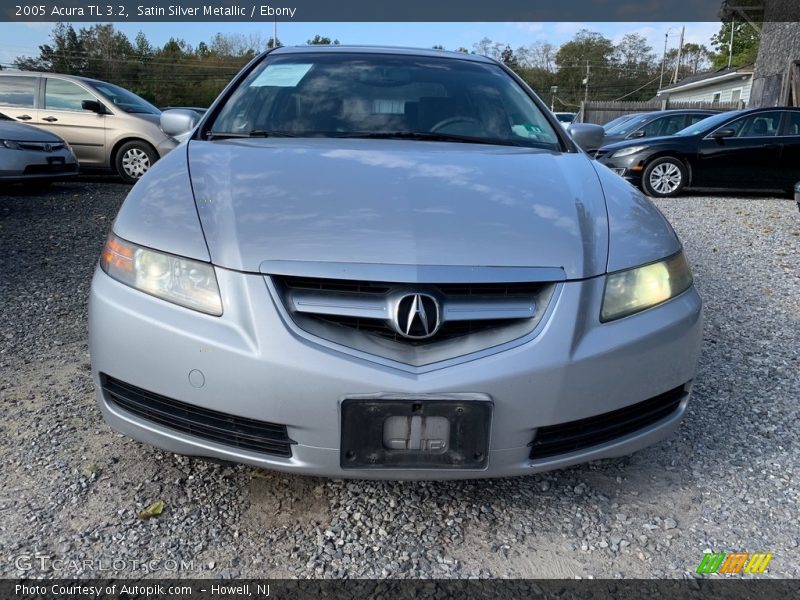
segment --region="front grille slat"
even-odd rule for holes
[[[500,283],[427,284],[423,286],[390,282],[330,279],[288,276],[272,276],[273,280],[284,297],[284,304],[293,312],[300,312],[302,318],[313,319],[326,325],[353,330],[409,347],[419,347],[447,341],[455,338],[516,325],[531,318],[537,297],[548,284],[536,283]],[[391,293],[399,290],[420,288],[434,292],[445,304],[467,310],[471,304],[484,306],[483,310],[489,310],[496,305],[499,311],[488,313],[492,318],[467,318],[458,321],[458,312],[448,313],[436,335],[427,339],[412,339],[398,334],[388,321],[388,312],[373,309],[367,312],[364,307],[377,306]],[[316,303],[314,310],[304,309],[301,301]],[[525,305],[532,307],[530,315],[521,316]],[[502,311],[510,312],[515,306],[518,311],[507,318]],[[325,298],[330,299],[330,309],[325,311]]]
[[[680,386],[674,389],[639,403],[600,415],[566,423],[539,428],[531,444],[530,459],[539,459],[576,451],[599,445],[638,431],[663,419],[674,413],[679,407],[686,394],[684,387]]]
[[[108,401],[135,415],[160,425],[214,442],[247,450],[284,457],[292,457],[291,445],[296,443],[289,438],[286,426],[228,414],[199,407],[168,398],[130,385],[105,375],[101,375],[102,388]]]

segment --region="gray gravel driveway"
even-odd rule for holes
[[[0,191],[0,373],[0,576],[419,577],[688,577],[707,550],[774,552],[768,576],[800,577],[800,428],[797,415],[800,398],[800,216],[794,202],[761,197],[686,197],[657,202],[683,239],[706,305],[705,343],[689,415],[672,439],[631,456],[523,478],[443,483],[348,482],[287,475],[166,454],[111,432],[95,408],[86,338],[86,301],[92,270],[113,217],[129,188],[111,181],[88,179],[57,185],[45,193],[24,194],[18,189]],[[141,521],[136,514],[160,499],[166,507],[159,517]]]

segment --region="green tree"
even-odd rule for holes
[[[15,59],[14,64],[16,68],[24,70],[56,72],[67,74],[80,74],[86,69],[86,58],[82,41],[72,26],[61,23],[57,23],[51,33],[52,44],[39,45],[39,57],[20,56]]]
[[[718,33],[711,38],[711,45],[715,51],[712,57],[713,67],[717,69],[727,67],[730,59],[732,67],[739,67],[755,63],[760,42],[760,33],[750,24],[739,19],[732,21],[730,18],[723,22]],[[733,27],[733,53],[730,53],[731,30]]]
[[[313,38],[306,41],[307,45],[339,45],[340,43],[338,39],[331,40],[331,38],[317,34]]]
[[[577,105],[584,96],[588,69],[588,84],[591,99],[604,99],[612,96],[622,89],[615,81],[616,75],[613,69],[615,65],[615,47],[612,41],[597,32],[582,29],[574,37],[559,48],[555,56],[555,63],[558,68],[556,80],[559,90],[559,96],[570,104]]]

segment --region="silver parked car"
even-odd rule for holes
[[[40,187],[45,186],[53,181],[67,178],[78,173],[78,161],[67,143],[57,136],[30,126],[19,123],[0,113],[0,183],[24,183]]]
[[[629,453],[663,438],[677,427],[686,410],[701,339],[701,303],[679,241],[668,222],[644,196],[581,152],[534,93],[505,66],[485,57],[438,51],[335,47],[278,48],[255,59],[230,84],[195,128],[193,112],[165,111],[161,124],[172,136],[194,129],[188,142],[161,160],[131,191],[113,225],[91,286],[90,343],[98,403],[108,423],[122,433],[173,452],[240,462],[273,469],[336,477],[430,479],[520,475]]]
[[[110,83],[88,78],[58,74],[0,70],[0,109],[12,118],[54,133],[65,139],[73,148],[82,168],[113,169],[125,182],[134,183],[160,158],[176,146],[178,142],[163,132],[159,125],[161,111],[130,91]]]

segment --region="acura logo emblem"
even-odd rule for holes
[[[401,296],[395,306],[394,316],[392,324],[396,332],[407,338],[416,339],[423,339],[431,337],[437,332],[440,324],[440,311],[438,301],[431,295],[424,293],[412,293]]]

